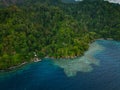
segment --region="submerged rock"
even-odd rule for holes
[[[71,76],[75,76],[77,73],[78,72],[91,72],[93,70],[93,66],[91,65],[99,65],[99,60],[96,60],[94,57],[94,55],[96,52],[104,50],[104,48],[96,42],[95,42],[91,44],[88,51],[85,52],[84,56],[73,59],[67,59],[69,60],[63,59],[59,60],[55,60],[54,63],[60,67],[64,69],[65,74],[69,77]]]

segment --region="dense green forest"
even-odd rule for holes
[[[0,69],[6,69],[12,66],[15,66],[20,64],[24,62],[29,62],[34,59],[36,53],[38,58],[50,57],[59,58],[72,58],[83,55],[84,53],[88,48],[90,43],[99,38],[112,38],[116,40],[120,40],[120,6],[116,4],[111,4],[107,2],[99,1],[93,1],[87,0],[77,3],[62,3],[61,0],[21,0],[24,2],[13,4],[11,4],[6,7],[0,3],[1,6],[0,11]]]

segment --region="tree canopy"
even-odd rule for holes
[[[99,38],[112,38],[116,40],[120,40],[120,6],[116,4],[111,4],[107,2],[99,1],[95,1],[91,2],[86,0],[82,2],[76,3],[71,3],[69,4],[63,3],[59,0],[58,1],[54,0],[25,0],[26,3],[11,5],[7,7],[4,7],[0,9],[0,69],[6,69],[12,66],[19,65],[19,64],[28,61],[26,62],[32,61],[30,60],[34,58],[34,53],[36,53],[39,58],[42,58],[46,56],[57,58],[72,58],[74,57],[83,55],[84,53],[88,48],[90,43],[96,39]]]

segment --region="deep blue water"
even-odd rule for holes
[[[17,70],[11,72],[1,73],[0,74],[0,90],[120,90],[120,42],[113,41],[99,40],[94,43],[96,43],[105,48],[101,51],[96,51],[94,54],[94,59],[95,57],[98,62],[99,60],[99,65],[96,65],[92,64],[93,69],[90,70],[92,71],[86,72],[78,71],[76,75],[72,76],[68,77],[68,76],[65,72],[65,68],[61,68],[60,66],[55,64],[55,62],[49,59],[46,59],[41,62],[36,63],[32,63],[25,66]],[[72,71],[67,70],[70,72],[75,72],[73,71],[77,69],[70,70]],[[74,64],[78,64],[76,63],[74,62]],[[67,67],[67,62],[66,65]]]

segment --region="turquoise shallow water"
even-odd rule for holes
[[[60,60],[54,61],[56,60],[45,59],[41,62],[36,63],[32,63],[13,71],[12,72],[0,73],[0,90],[120,90],[120,42],[103,40],[97,40],[97,41],[91,44],[89,49],[85,54],[84,56],[77,58],[73,60]]]

